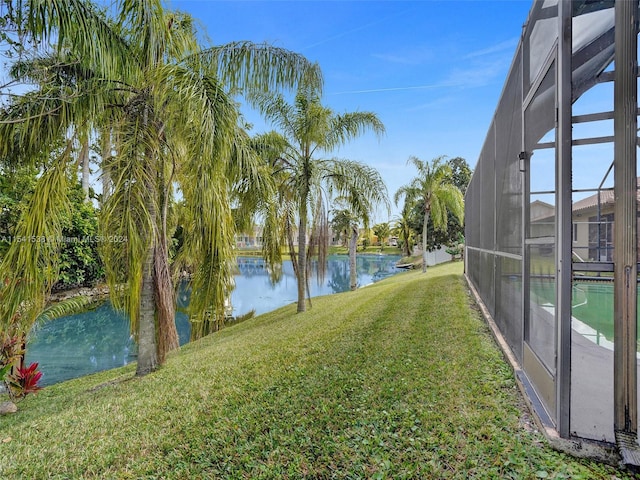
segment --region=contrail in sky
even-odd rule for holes
[[[450,83],[442,83],[416,86],[396,87],[382,88],[361,90],[345,91],[329,93],[327,95],[357,94],[397,91],[428,89],[450,87],[459,85],[459,83],[452,82]]]
[[[406,13],[411,11],[413,9],[407,9],[380,19],[376,21],[339,33],[314,43],[302,48],[301,50],[305,50],[327,43],[331,41],[351,34],[383,23],[392,18],[400,16]]]

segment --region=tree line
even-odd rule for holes
[[[400,187],[394,196],[396,206],[401,206],[400,213],[389,222],[378,223],[371,228],[381,246],[393,235],[404,257],[411,257],[416,245],[426,245],[422,252],[432,251],[441,247],[448,247],[453,251],[459,251],[460,245],[464,243],[464,225],[463,198],[472,175],[472,170],[464,158],[456,157],[447,159],[444,155],[427,161],[412,156],[408,162],[416,168],[418,174],[406,185]],[[333,229],[343,240],[343,244],[347,246],[350,229],[357,228],[357,222],[353,224],[348,210],[334,209],[331,223]],[[367,241],[365,236],[363,246]]]

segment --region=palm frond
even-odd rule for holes
[[[197,55],[200,62],[208,67],[215,76],[220,79],[234,91],[271,91],[281,88],[291,89],[302,82],[312,84],[320,88],[323,82],[319,65],[310,63],[303,55],[295,54],[287,50],[266,44],[257,44],[250,42],[233,42],[220,46],[216,46],[203,51]]]
[[[317,281],[320,285],[324,280],[326,273],[326,266],[328,254],[329,232],[329,228],[328,215],[324,200],[321,195],[317,195],[315,204],[311,210],[312,228],[309,236],[306,259],[307,281],[311,272],[311,268],[313,260],[317,260]]]
[[[113,183],[113,190],[100,212],[99,235],[104,241],[100,242],[99,249],[104,260],[106,278],[110,288],[112,301],[116,308],[126,311],[131,319],[131,332],[136,335],[139,315],[144,259],[154,237],[154,222],[150,210],[158,211],[158,197],[152,194],[156,188],[149,189],[149,185],[155,185],[155,172],[150,170],[145,152],[155,147],[151,132],[145,129],[140,118],[133,117],[129,120],[124,120],[117,127],[122,130],[117,134],[120,139],[119,148],[116,155],[103,161],[103,170],[107,172]],[[122,288],[123,282],[127,287]]]
[[[48,41],[53,40],[58,46],[58,53],[64,48],[70,48],[91,68],[100,71],[113,78],[115,72],[123,72],[131,70],[130,63],[135,61],[135,57],[115,28],[108,20],[106,16],[95,7],[93,3],[82,0],[26,0],[25,5],[28,29],[36,38]]]
[[[192,264],[193,272],[190,284],[191,288],[191,298],[188,310],[192,324],[192,338],[196,339],[218,329],[224,323],[225,303],[233,288],[232,247],[235,231],[228,193],[230,188],[222,171],[203,164],[192,180],[192,186],[183,190],[185,202],[189,209],[188,220],[184,226],[184,236],[185,240],[183,250],[179,255],[178,264]]]
[[[352,213],[358,218],[363,220],[367,229],[371,217],[380,204],[386,208],[388,214],[390,208],[386,186],[379,172],[372,167],[363,163],[344,159],[334,159],[329,162],[324,162],[326,167],[325,174],[331,193],[342,199]]]
[[[95,297],[82,295],[56,302],[46,307],[38,316],[36,320],[35,329],[42,324],[58,318],[79,313],[85,311],[98,303]]]
[[[281,94],[274,94],[266,92],[254,92],[247,96],[249,103],[260,111],[266,120],[270,122],[273,127],[279,129],[282,134],[287,138],[295,138],[296,128],[292,121],[295,117],[295,112],[294,107],[287,102]]]
[[[385,127],[375,113],[371,112],[353,112],[334,116],[331,120],[324,143],[325,149],[330,150],[362,135],[368,131],[372,131],[377,137],[381,137],[385,132]]]
[[[61,240],[62,219],[68,208],[68,178],[66,167],[70,150],[69,144],[57,161],[38,181],[29,202],[28,208],[22,214],[15,229],[15,237],[0,264],[0,277],[3,283],[0,289],[0,330],[8,330],[18,328],[26,334],[44,308],[46,298],[53,284],[57,278],[59,249]]]

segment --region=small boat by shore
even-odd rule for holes
[[[396,268],[405,269],[412,269],[416,266],[412,263],[409,263],[405,264],[396,264],[395,266]]]

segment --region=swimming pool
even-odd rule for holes
[[[613,318],[614,287],[612,281],[600,280],[578,280],[573,282],[572,291],[572,328],[579,333],[599,345],[612,348],[614,335]],[[547,279],[531,279],[531,302],[541,306],[553,308],[555,304],[555,281]]]

